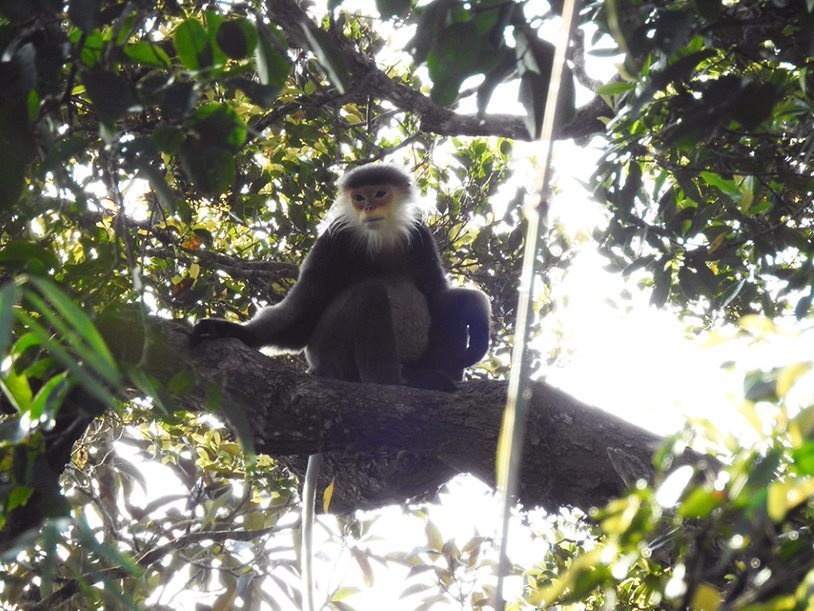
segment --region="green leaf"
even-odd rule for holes
[[[57,142],[56,145],[49,150],[45,159],[42,163],[40,169],[40,176],[45,176],[48,172],[66,166],[68,161],[78,154],[84,153],[88,148],[89,144],[89,140],[85,135],[73,134]]]
[[[431,97],[438,105],[451,105],[457,97],[459,88],[464,79],[473,74],[480,72],[482,67],[479,57],[481,46],[485,41],[478,31],[476,26],[473,22],[453,23],[439,33],[439,37],[426,58],[430,77],[433,82]]]
[[[672,282],[672,271],[669,264],[670,258],[669,253],[657,262],[653,274],[654,287],[651,296],[650,303],[658,308],[662,307],[666,302],[669,296]]]
[[[170,392],[174,394],[181,394],[190,390],[194,385],[194,376],[187,370],[181,370],[173,375],[173,376],[167,384],[167,387]]]
[[[795,316],[798,320],[802,320],[808,316],[811,310],[814,299],[814,293],[810,293],[800,298],[795,307]]]
[[[425,527],[425,532],[427,539],[427,546],[434,551],[440,552],[444,544],[443,538],[439,529],[431,520],[427,520]]]
[[[0,356],[5,357],[7,347],[11,338],[11,334],[14,315],[14,309],[18,304],[20,296],[20,290],[17,284],[12,281],[8,281],[0,287]]]
[[[663,71],[651,71],[651,80],[653,87],[657,90],[662,90],[670,84],[676,82],[682,82],[687,79],[695,68],[703,61],[715,55],[714,50],[706,49],[681,58],[668,66]]]
[[[254,448],[254,430],[247,416],[247,408],[236,400],[224,401],[222,385],[212,383],[207,390],[207,404],[212,413],[223,413],[229,425],[233,428],[244,451],[247,461],[253,463],[256,455]]]
[[[96,26],[96,17],[102,0],[70,0],[68,11],[68,15],[72,22],[81,30],[86,34],[92,31]]]
[[[275,86],[264,85],[243,77],[237,77],[229,80],[229,85],[233,86],[239,89],[248,96],[251,102],[263,108],[268,108],[280,94],[281,87]]]
[[[137,103],[130,85],[130,81],[122,76],[105,70],[97,69],[84,74],[82,78],[88,94],[101,121],[109,126],[122,117]]]
[[[118,384],[119,375],[116,362],[102,337],[89,317],[54,284],[42,278],[31,277],[30,281],[48,300],[83,339],[93,351],[95,355],[93,361],[98,364],[97,371],[113,384]]]
[[[379,12],[383,18],[388,19],[396,16],[401,17],[405,16],[410,11],[411,5],[411,0],[376,0],[376,5]]]
[[[217,43],[227,56],[233,59],[241,59],[250,55],[255,51],[258,40],[256,28],[251,22],[242,17],[228,20],[222,22],[217,29],[216,39]]]
[[[735,119],[747,130],[753,130],[770,117],[778,99],[778,91],[772,83],[762,83],[750,82],[745,85],[738,99],[738,103],[734,104],[732,108],[732,113]]]
[[[183,65],[190,70],[198,70],[211,67],[213,63],[213,53],[207,32],[199,21],[192,19],[187,19],[176,28],[173,37],[174,44]]]
[[[329,601],[333,603],[338,602],[350,597],[360,592],[360,588],[354,587],[339,587],[333,594]]]
[[[430,94],[432,101],[441,106],[448,106],[454,103],[457,98],[463,80],[452,76],[439,78],[433,82]]]
[[[193,83],[189,82],[176,82],[165,89],[161,106],[168,119],[178,120],[186,117],[194,106],[197,96]]]
[[[611,573],[609,568],[603,564],[599,564],[589,567],[585,567],[576,573],[570,592],[560,600],[564,603],[569,602],[576,602],[584,600],[588,595],[592,591],[605,581],[611,579]]]
[[[806,501],[814,495],[814,478],[790,478],[785,480],[772,482],[768,485],[767,506],[768,517],[775,522],[782,522],[789,510],[793,509]]]
[[[516,65],[514,54],[511,50],[503,49],[495,66],[485,74],[485,79],[478,89],[477,96],[477,101],[478,111],[482,116],[485,112],[494,89],[513,73]]]
[[[87,346],[72,328],[63,320],[35,293],[28,291],[25,296],[35,309],[64,340],[79,359],[101,376],[105,378],[109,383],[114,384],[118,381],[118,374],[115,363],[112,367],[105,363],[104,359],[91,348]]]
[[[19,240],[10,242],[0,251],[0,262],[6,267],[15,270],[39,274],[58,268],[60,264],[56,256],[51,250],[31,242]]]
[[[539,137],[541,133],[544,115],[548,89],[549,79],[548,75],[543,76],[532,71],[526,71],[521,78],[519,93],[519,100],[523,105],[526,111],[524,118],[525,124],[530,136],[535,139]]]
[[[12,365],[3,374],[0,378],[0,384],[4,393],[15,408],[21,413],[29,412],[33,399],[33,393],[27,377],[16,373]]]
[[[685,518],[697,518],[702,519],[709,515],[715,508],[719,506],[725,495],[721,492],[715,491],[700,487],[694,489],[690,492],[677,510],[678,515]]]
[[[595,94],[602,96],[613,96],[618,95],[632,91],[635,89],[635,84],[623,81],[618,82],[610,82],[598,88]]]
[[[215,197],[226,191],[232,184],[236,175],[234,154],[243,144],[247,135],[247,127],[234,109],[222,104],[211,104],[200,107],[187,123],[193,132],[180,147],[179,155],[183,169],[200,190]]]
[[[350,77],[344,57],[339,49],[331,38],[329,33],[316,27],[304,27],[304,33],[309,46],[312,51],[317,57],[328,78],[341,94],[346,93],[350,86]]]
[[[173,191],[167,182],[163,174],[154,167],[148,163],[144,162],[139,164],[140,171],[147,179],[159,203],[163,209],[170,214],[174,214],[178,212],[177,200]]]
[[[234,109],[224,104],[210,104],[199,107],[193,116],[187,123],[198,137],[198,143],[208,147],[216,147],[228,150],[232,152],[237,152],[246,140],[247,128],[243,121]]]
[[[166,68],[170,66],[170,60],[165,51],[151,42],[143,41],[125,46],[123,50],[126,57],[135,63],[162,68]]]
[[[161,411],[163,416],[168,416],[177,409],[170,395],[159,381],[153,376],[136,367],[128,366],[126,370],[127,376],[133,383],[136,387],[153,400],[155,406]]]
[[[408,43],[408,47],[412,48],[413,57],[416,64],[418,65],[424,62],[427,58],[431,48],[435,44],[439,37],[439,33],[444,26],[449,4],[446,0],[435,0],[427,5],[417,9],[420,13],[419,21],[414,38]]]
[[[68,380],[68,372],[64,372],[49,379],[40,389],[35,396],[31,406],[30,413],[32,420],[38,419],[44,415],[49,420],[53,419],[64,400],[71,385],[70,380]]]
[[[225,16],[218,12],[211,10],[207,10],[204,14],[206,28],[212,53],[212,66],[222,66],[225,64],[227,57],[223,50],[220,47],[217,41],[217,33],[221,24],[225,21]]]
[[[0,149],[0,208],[9,208],[18,202],[23,192],[25,185],[25,172],[26,164],[18,158],[7,149]]]
[[[155,129],[152,134],[152,138],[161,151],[170,154],[174,154],[180,146],[184,138],[183,132],[178,128],[174,126],[162,126]]]
[[[34,489],[26,486],[14,486],[8,497],[5,508],[6,512],[11,512],[14,508],[24,506],[28,501]]]
[[[674,174],[675,181],[681,189],[686,197],[695,202],[700,204],[706,201],[698,187],[696,185],[693,175],[687,171],[676,171]]]
[[[262,30],[259,39],[258,44],[255,50],[255,58],[259,78],[262,85],[280,88],[284,85],[289,75],[291,69],[289,61],[284,52],[276,47],[270,39],[271,33]]]
[[[101,60],[106,44],[105,40],[102,35],[97,29],[88,34],[84,40],[84,44],[81,45],[80,54],[81,63],[88,68],[92,68],[98,64]],[[77,45],[81,42],[82,34],[79,30],[71,34],[71,41]]]
[[[730,180],[726,179],[714,172],[704,171],[699,174],[707,184],[716,188],[724,194],[731,196],[733,199],[737,199],[740,195],[740,189],[734,180]]]
[[[202,192],[213,196],[217,196],[225,192],[233,184],[236,173],[234,154],[222,148],[201,146],[192,140],[186,140],[180,149],[179,154],[183,170],[186,174]]]
[[[101,384],[84,368],[77,361],[76,357],[70,353],[51,337],[51,333],[34,318],[22,310],[16,310],[15,314],[20,322],[25,325],[36,338],[62,366],[69,370],[86,391],[107,406],[112,406],[115,401],[110,391]]]
[[[804,475],[814,476],[814,440],[809,439],[804,441],[800,447],[792,451],[793,464],[797,472]]]

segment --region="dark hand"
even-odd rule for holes
[[[227,337],[233,337],[242,340],[244,328],[241,324],[218,319],[204,319],[197,322],[193,327],[190,338],[190,344],[193,347],[204,341]]]

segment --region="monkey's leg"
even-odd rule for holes
[[[389,296],[387,288],[383,283],[376,280],[368,280],[352,286],[339,296],[324,312],[310,341],[306,352],[312,374],[330,378],[383,384],[398,385],[403,383]]]

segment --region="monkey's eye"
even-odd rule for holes
[[[360,194],[357,193],[352,196],[355,201],[359,202],[364,201],[365,198],[364,195]]]
[[[384,190],[378,190],[375,195],[377,198],[381,198],[385,196],[388,193]]]

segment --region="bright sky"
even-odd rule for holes
[[[708,418],[721,429],[735,433],[748,443],[750,427],[738,410],[743,371],[809,359],[812,334],[810,323],[804,336],[782,333],[765,342],[750,343],[732,330],[717,336],[688,337],[685,327],[672,313],[648,306],[649,294],[639,289],[633,281],[604,271],[605,262],[590,244],[579,254],[561,285],[553,288],[557,299],[567,298],[567,304],[545,321],[542,341],[558,341],[567,356],[553,368],[540,373],[547,381],[578,398],[663,435],[680,430],[687,417]],[[407,581],[407,569],[373,563],[375,581],[370,587],[363,585],[359,571],[349,552],[336,542],[335,519],[329,516],[318,519],[316,572],[318,591],[324,593],[332,585],[358,586],[361,591],[346,600],[357,609],[414,610],[418,597],[396,598],[412,581]],[[572,235],[589,234],[603,219],[602,211],[578,183],[587,182],[594,168],[597,150],[576,147],[572,142],[561,142],[556,145],[554,163],[559,194],[554,201],[550,220],[562,223]],[[487,488],[468,476],[456,479],[426,511],[445,537],[454,537],[461,547],[473,535],[495,536],[499,513],[498,504]],[[423,521],[394,506],[378,513],[367,540],[360,546],[382,556],[395,549],[406,550],[427,544]],[[514,560],[529,567],[544,554],[545,544],[531,534],[547,527],[541,515],[531,515],[532,528],[513,526],[511,554]],[[158,464],[140,463],[151,487],[143,498],[133,498],[138,505],[176,485],[170,472]],[[526,180],[533,174],[527,157],[536,153],[535,145],[516,146],[516,180]],[[499,102],[503,113],[508,107],[521,111],[510,95]],[[516,580],[507,583],[507,595],[519,594],[520,582]],[[128,446],[118,444],[117,451],[133,458]],[[736,369],[721,369],[727,361],[738,361]],[[626,302],[619,297],[624,288],[633,295]],[[808,383],[807,392],[814,395],[814,384]],[[459,608],[439,604],[432,609]],[[174,598],[176,604],[186,597]]]

